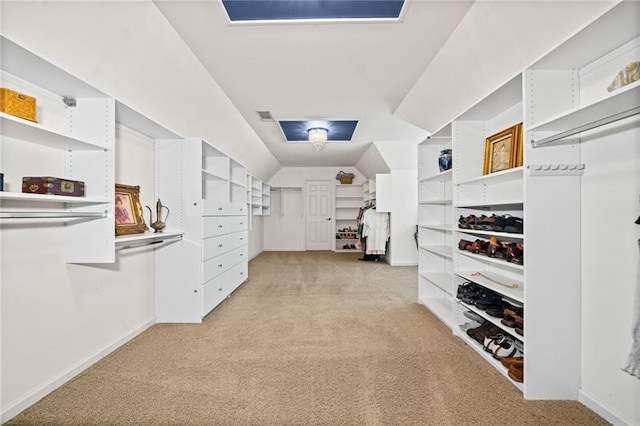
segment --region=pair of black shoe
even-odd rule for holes
[[[506,302],[502,301],[502,296],[498,293],[478,285],[472,282],[466,282],[458,286],[457,293],[457,298],[468,304],[473,305],[482,310],[503,308]]]

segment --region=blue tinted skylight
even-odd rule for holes
[[[357,120],[314,120],[312,121],[278,121],[288,142],[309,141],[308,132],[309,128],[320,127],[328,129],[327,141],[350,141],[352,137],[358,122]]]
[[[399,18],[405,0],[222,0],[223,4],[231,21],[255,21],[288,20],[333,19],[360,19],[383,18]]]

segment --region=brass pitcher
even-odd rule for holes
[[[161,202],[159,198],[156,204],[156,221],[153,221],[152,212],[151,208],[148,206],[146,206],[150,213],[150,217],[149,219],[151,228],[155,229],[155,233],[161,233],[166,226],[166,221],[168,217],[170,212],[169,208],[161,204]],[[162,209],[166,209],[166,215],[163,222],[162,217]]]

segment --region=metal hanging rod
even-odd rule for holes
[[[10,212],[0,212],[0,219],[62,219],[85,218],[103,218],[107,217],[107,212],[54,212],[40,212],[26,211],[24,212],[16,211]]]
[[[531,145],[535,148],[570,136],[615,122],[635,115],[640,114],[640,106],[638,106],[622,112],[597,120],[551,136],[536,141],[531,139]]]
[[[175,240],[177,239],[182,240],[183,236],[181,235],[174,235],[176,236],[171,236],[160,240],[144,241],[138,243],[132,242],[134,243],[115,247],[117,251],[127,249],[143,247],[145,246],[158,244]]]

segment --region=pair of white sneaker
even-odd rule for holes
[[[500,360],[508,357],[523,356],[518,348],[516,340],[504,334],[498,334],[493,336],[485,337],[483,346],[484,350],[492,354],[494,358]]]

